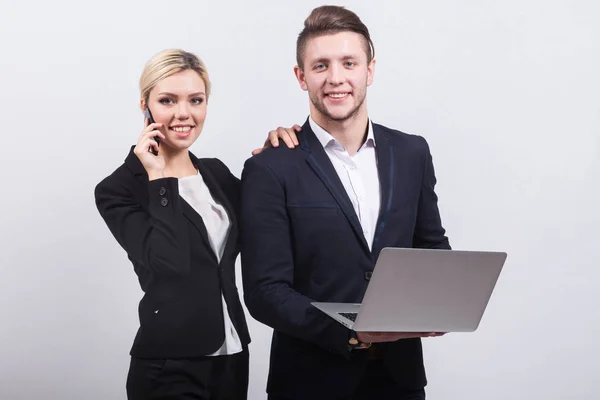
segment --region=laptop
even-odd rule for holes
[[[343,325],[358,332],[474,332],[479,325],[507,257],[504,252],[395,248],[388,247],[381,250],[362,302],[358,304],[312,302],[311,304]]]

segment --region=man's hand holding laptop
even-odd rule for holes
[[[438,332],[357,332],[356,336],[359,341],[365,343],[374,343],[393,342],[402,339],[415,338],[436,337],[444,335],[446,333]]]

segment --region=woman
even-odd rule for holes
[[[145,295],[139,305],[140,326],[131,350],[131,361],[127,382],[128,399],[246,399],[248,382],[248,346],[250,338],[235,282],[234,266],[239,250],[237,218],[239,207],[239,182],[222,162],[215,158],[198,159],[188,150],[201,133],[205,118],[211,85],[205,66],[197,56],[180,50],[166,50],[154,56],[147,64],[140,78],[141,109],[150,111],[145,128],[123,164],[98,184],[95,190],[96,205],[108,227],[131,261]],[[270,132],[265,147],[282,137],[290,148],[297,144],[294,129],[280,129]]]

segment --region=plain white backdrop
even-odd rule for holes
[[[600,3],[595,0],[354,1],[338,3],[356,11],[371,30],[378,59],[373,86],[368,91],[369,112],[374,121],[428,138],[434,158],[443,221],[454,249],[497,250],[509,252],[506,265],[478,332],[425,340],[429,400],[588,399],[599,398],[600,338],[600,187]],[[2,118],[0,138],[0,400],[91,400],[124,399],[130,346],[138,326],[137,307],[141,294],[134,271],[94,208],[93,186],[121,163],[143,127],[137,82],[145,61],[159,50],[176,46],[196,53],[206,62],[214,87],[204,131],[192,150],[199,156],[220,157],[238,177],[252,149],[261,146],[270,128],[304,123],[309,102],[293,77],[296,37],[311,9],[322,4],[316,1],[107,1],[90,3],[70,0],[20,2],[1,0],[0,114]],[[249,318],[252,336],[249,399],[264,400],[271,330]]]

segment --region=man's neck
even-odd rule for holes
[[[365,141],[368,124],[368,114],[365,112],[359,113],[355,116],[343,121],[332,120],[317,112],[312,112],[311,117],[318,125],[326,131],[339,143],[343,146],[350,155],[354,155],[358,151]]]

